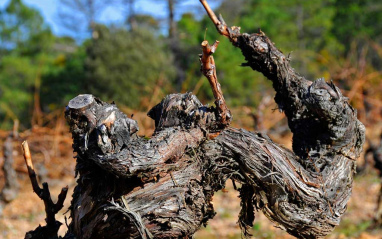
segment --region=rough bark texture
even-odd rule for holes
[[[275,100],[288,119],[289,125],[293,133],[293,152],[276,144],[265,135],[240,129],[221,127],[221,109],[203,106],[191,93],[169,95],[149,112],[149,116],[155,120],[155,131],[150,140],[137,136],[138,127],[136,122],[125,115],[113,104],[108,104],[90,95],[81,95],[71,100],[65,113],[73,136],[73,148],[76,153],[78,184],[75,188],[70,210],[72,220],[68,234],[81,238],[186,238],[190,237],[215,214],[211,201],[214,192],[223,188],[227,179],[232,179],[242,184],[240,189],[241,207],[239,223],[247,237],[254,218],[254,210],[259,209],[279,227],[300,238],[318,238],[329,234],[339,222],[350,196],[356,159],[360,154],[364,140],[364,126],[356,119],[356,111],[350,106],[337,87],[321,79],[311,82],[298,75],[290,65],[288,60],[262,32],[258,34],[240,34],[237,27],[228,28],[220,17],[219,26],[225,26],[224,31],[235,46],[239,47],[247,61],[244,65],[261,72],[272,81],[276,94]]]
[[[354,112],[341,95],[331,102],[330,110],[345,112],[339,119],[349,118],[348,124],[344,127],[342,135],[336,135],[329,144],[321,140],[322,135],[308,135],[316,138],[315,145],[302,145],[310,150],[300,157],[288,150],[272,142],[267,136],[229,127],[213,140],[206,140],[208,131],[216,120],[213,110],[202,106],[195,96],[188,94],[175,94],[167,97],[149,113],[156,121],[156,130],[152,138],[148,140],[136,136],[137,124],[118,110],[116,106],[105,103],[90,95],[81,95],[70,102],[66,115],[74,138],[73,148],[77,153],[77,171],[79,175],[78,184],[74,192],[71,210],[72,223],[69,230],[80,238],[174,238],[192,236],[200,226],[215,214],[210,203],[213,193],[224,187],[226,180],[230,178],[242,183],[244,187],[252,190],[241,190],[242,205],[244,209],[241,214],[240,222],[244,229],[253,222],[253,207],[261,209],[276,225],[301,238],[317,238],[328,234],[338,225],[351,193],[351,187],[355,158],[360,152],[363,140],[363,127],[357,120]],[[327,129],[324,133],[337,132],[338,124],[327,117],[331,115],[322,107],[311,110],[311,116],[317,118],[313,125],[305,124],[303,133],[308,131],[310,127],[317,127],[318,122]],[[303,100],[310,103],[318,84],[325,83],[319,80],[308,87]],[[71,106],[76,102],[91,102],[78,108]],[[294,147],[301,147],[298,140],[294,140]],[[330,94],[325,89],[320,92]]]

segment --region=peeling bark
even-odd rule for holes
[[[296,73],[290,65],[288,60],[261,31],[257,34],[240,34],[238,27],[228,28],[221,17],[217,18],[207,6],[205,1],[201,0],[220,32],[231,40],[234,46],[240,48],[247,62],[243,64],[263,73],[273,84],[276,94],[275,101],[286,116],[293,135],[293,152],[276,144],[266,135],[233,128],[226,128],[231,118],[227,107],[222,107],[222,95],[216,94],[216,108],[203,106],[195,96],[189,93],[169,95],[147,114],[155,120],[155,131],[150,140],[137,136],[138,127],[136,122],[125,115],[113,104],[106,103],[91,95],[80,95],[70,101],[65,113],[73,138],[73,148],[77,155],[76,171],[78,178],[70,209],[72,221],[69,227],[69,234],[81,238],[189,238],[215,214],[211,201],[214,193],[224,187],[227,178],[243,184],[240,189],[241,207],[239,222],[245,236],[249,236],[249,229],[253,222],[255,209],[261,210],[277,226],[299,238],[319,238],[329,234],[340,221],[351,193],[355,161],[361,152],[364,141],[364,126],[356,119],[356,113],[336,86],[321,79],[311,82]],[[211,88],[215,89],[219,89],[217,80]],[[202,63],[212,63],[202,57]]]
[[[69,108],[66,114],[73,133],[74,149],[77,153],[77,171],[79,178],[73,197],[71,212],[72,222],[69,230],[80,238],[137,238],[141,237],[172,238],[191,236],[215,214],[210,202],[214,192],[223,188],[227,179],[231,178],[243,184],[242,188],[251,188],[252,190],[241,190],[243,210],[239,221],[245,230],[254,218],[253,208],[261,209],[277,226],[300,238],[316,238],[328,235],[339,222],[351,193],[355,157],[361,152],[363,129],[355,117],[355,113],[348,104],[335,103],[341,106],[349,108],[347,117],[353,120],[349,124],[354,133],[344,135],[324,146],[319,152],[303,158],[274,143],[265,135],[232,128],[228,128],[213,140],[208,140],[208,126],[217,121],[213,109],[202,106],[195,96],[188,94],[175,94],[167,97],[151,111],[150,115],[156,120],[156,130],[152,138],[148,140],[136,136],[136,123],[118,110],[116,106],[105,103],[89,95],[83,95],[73,99],[89,98],[92,103],[90,108],[79,110]],[[310,85],[305,102],[309,102],[310,93],[319,82]],[[338,125],[326,123],[328,132]],[[107,126],[111,114],[115,121]],[[313,145],[309,153],[319,146]],[[321,122],[328,119],[326,115]],[[322,135],[315,135],[318,139]]]

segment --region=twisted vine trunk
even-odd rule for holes
[[[205,107],[191,94],[175,94],[168,96],[148,114],[155,120],[156,129],[152,138],[148,140],[136,136],[138,125],[119,111],[116,106],[105,103],[90,95],[79,96],[70,102],[66,113],[73,135],[74,149],[77,153],[77,171],[79,178],[73,197],[71,212],[73,220],[70,227],[71,232],[81,238],[178,238],[192,235],[215,214],[211,202],[214,192],[223,188],[227,179],[231,178],[241,183],[242,210],[239,220],[246,236],[254,218],[254,208],[260,209],[279,227],[300,238],[316,238],[328,235],[339,222],[350,196],[355,160],[361,152],[365,127],[356,119],[356,112],[333,84],[320,79],[312,83],[297,75],[281,52],[277,50],[266,36],[242,34],[238,38],[238,44],[251,67],[261,71],[273,81],[276,92],[276,101],[287,116],[293,133],[293,152],[274,143],[265,135],[227,127],[217,138],[209,139],[210,131],[216,131],[217,114],[215,109]]]
[[[242,184],[240,189],[241,207],[239,223],[245,235],[249,237],[249,231],[254,219],[254,210],[261,210],[275,225],[300,238],[318,238],[329,234],[340,221],[351,193],[355,161],[361,152],[364,139],[364,126],[357,120],[356,113],[336,86],[321,79],[311,82],[298,75],[290,65],[288,60],[262,32],[255,34],[240,34],[237,27],[228,28],[222,18],[213,18],[219,31],[230,39],[235,47],[240,48],[246,60],[245,65],[263,73],[273,84],[276,94],[275,101],[286,115],[293,134],[293,152],[278,145],[265,135],[227,127],[231,118],[228,109],[223,105],[224,99],[217,101],[217,108],[203,106],[195,96],[189,93],[169,95],[147,114],[155,120],[155,131],[150,140],[137,136],[138,126],[136,122],[125,115],[113,104],[108,104],[90,95],[80,95],[70,101],[65,114],[73,136],[73,148],[77,155],[76,171],[78,178],[70,210],[72,220],[67,237],[88,238],[179,238],[190,237],[215,214],[211,201],[214,193],[223,188],[227,179],[232,179]],[[202,59],[202,70],[206,62]]]

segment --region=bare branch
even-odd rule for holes
[[[240,33],[240,27],[232,26],[234,27],[229,28],[226,24],[224,20],[220,14],[218,18],[210,7],[206,0],[200,0],[201,3],[205,9],[210,18],[216,27],[216,28],[220,34],[228,38],[231,42],[235,43],[237,41],[237,37]]]
[[[28,171],[28,174],[30,178],[31,184],[32,182],[33,191],[41,198],[42,189],[40,187],[37,180],[37,176],[35,172],[33,163],[31,157],[31,155],[27,141],[22,142],[22,146],[23,154]]]
[[[43,188],[40,187],[38,183],[36,173],[34,168],[28,143],[25,141],[22,143],[23,155],[28,169],[28,173],[32,184],[33,190],[38,196],[38,197],[44,201],[46,216],[46,221],[47,225],[43,227],[40,226],[33,231],[27,232],[28,238],[47,238],[58,237],[57,234],[58,230],[62,223],[55,220],[55,215],[63,208],[63,204],[66,198],[68,190],[68,186],[64,187],[59,194],[57,203],[53,203],[49,189],[48,183],[44,182],[43,184]]]
[[[201,66],[201,70],[208,80],[212,89],[213,94],[215,99],[215,104],[217,108],[218,116],[217,118],[219,122],[222,129],[229,125],[232,118],[230,111],[227,106],[219,83],[217,78],[215,61],[212,55],[216,50],[220,41],[215,41],[214,45],[209,45],[208,41],[203,41],[201,45],[202,46],[203,52],[200,58]]]

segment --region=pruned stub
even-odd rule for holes
[[[134,135],[138,128],[135,122],[119,111],[114,104],[107,104],[92,96],[79,96],[71,101],[77,101],[83,102],[82,97],[90,98],[86,106],[78,107],[73,107],[71,102],[66,111],[66,117],[70,125],[74,141],[73,147],[77,154],[77,171],[79,176],[73,197],[71,212],[72,221],[71,229],[81,238],[109,238],[114,228],[105,225],[119,226],[119,235],[112,238],[138,238],[143,237],[140,232],[148,230],[156,238],[177,238],[192,235],[215,214],[211,202],[213,193],[223,187],[228,175],[218,179],[219,174],[212,173],[206,169],[211,168],[213,162],[201,160],[198,147],[205,139],[206,132],[210,129],[215,121],[215,112],[210,108],[203,106],[193,94],[175,94],[168,96],[150,111],[149,115],[156,120],[156,129],[153,137],[148,140]],[[90,227],[94,229],[91,231],[83,230]],[[132,217],[127,215],[140,215]]]
[[[69,123],[70,129],[73,135],[73,139],[78,141],[75,144],[82,153],[89,149],[89,140],[95,140],[100,150],[104,153],[118,153],[122,147],[128,145],[131,136],[139,130],[137,122],[129,118],[118,109],[115,104],[110,104],[103,102],[91,95],[79,95],[70,101],[65,112],[66,119]]]

